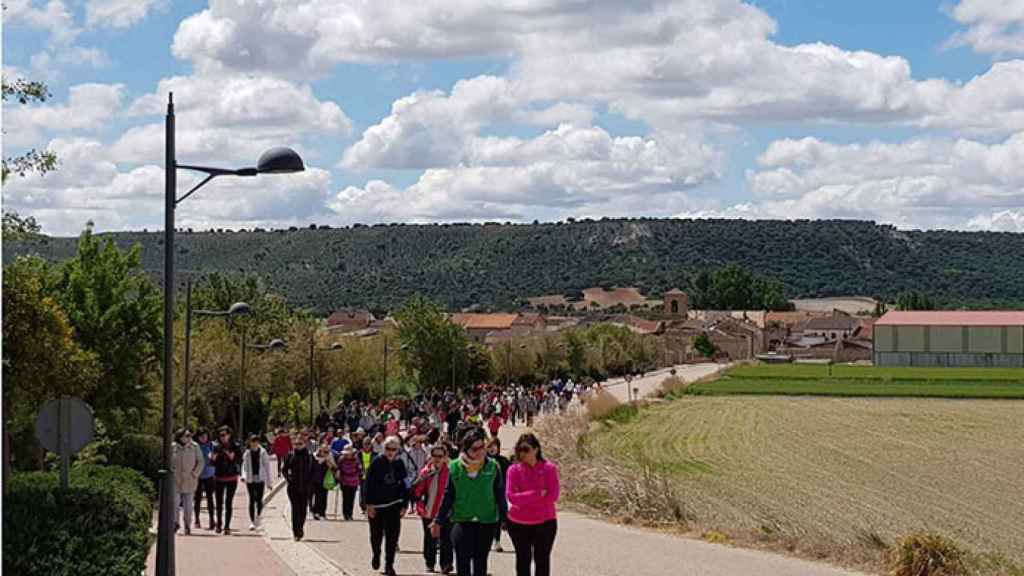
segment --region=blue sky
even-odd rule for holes
[[[559,220],[567,217],[636,216],[870,219],[907,228],[991,229],[1024,232],[1024,177],[1016,171],[1024,149],[1024,7],[998,0],[841,2],[800,0],[646,0],[642,2],[521,0],[516,3],[461,0],[371,4],[341,0],[275,0],[257,4],[234,0],[19,0],[7,3],[3,31],[3,74],[46,80],[54,97],[42,105],[4,104],[5,157],[32,147],[53,149],[62,159],[58,172],[8,181],[3,206],[37,218],[49,234],[74,234],[89,220],[101,231],[161,227],[162,106],[168,89],[177,92],[180,162],[232,165],[251,163],[261,148],[280,143],[298,148],[310,169],[304,174],[219,182],[183,206],[178,218],[185,226],[239,228],[388,221]]]

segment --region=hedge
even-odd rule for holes
[[[72,468],[68,490],[61,490],[57,472],[14,473],[4,490],[3,536],[3,573],[24,576],[137,576],[144,571],[150,540],[149,530],[152,520],[155,493],[151,483],[138,472],[120,467],[88,465]]]
[[[143,434],[126,434],[119,440],[103,447],[101,451],[107,464],[133,469],[141,473],[150,480],[154,488],[159,485],[159,470],[163,467],[162,456],[162,440],[158,436]]]

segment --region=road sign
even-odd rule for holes
[[[63,488],[67,488],[70,456],[79,451],[92,441],[94,433],[94,421],[91,408],[80,398],[65,396],[47,403],[39,412],[36,423],[36,436],[42,446],[49,451],[59,454],[61,458],[61,483]]]

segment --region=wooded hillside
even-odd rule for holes
[[[316,228],[269,231],[181,231],[177,238],[179,273],[201,274],[209,271],[257,273],[295,306],[311,308],[322,314],[341,306],[362,306],[377,311],[393,309],[418,292],[456,309],[479,304],[483,309],[515,306],[529,296],[558,293],[594,286],[635,286],[655,297],[672,286],[686,289],[696,273],[736,262],[760,277],[781,281],[787,298],[845,295],[879,296],[892,299],[910,289],[931,296],[940,307],[1024,307],[1024,234],[938,231],[905,231],[861,221],[773,221],[630,219],[520,225],[499,224],[393,225],[359,226],[342,229]],[[33,253],[55,261],[73,256],[77,239],[38,237],[4,244],[4,262],[19,254]],[[120,247],[142,244],[142,265],[154,275],[161,273],[163,236],[157,232],[122,232],[110,234]]]

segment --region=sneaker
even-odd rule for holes
[[[261,517],[259,516],[255,519],[254,524],[257,530],[261,529],[262,527]]]
[[[215,528],[215,533],[219,534],[222,533],[222,529],[220,525],[218,523]]]
[[[429,566],[429,565],[425,567],[425,571],[428,573],[435,573],[435,569],[433,566]]]
[[[251,522],[248,527],[248,528],[250,531],[254,531],[256,528],[256,524],[253,522]]]
[[[224,535],[231,535],[231,529],[229,528],[225,528],[223,531]]]
[[[451,573],[454,567],[450,566],[442,566],[441,571],[442,574],[447,575]]]
[[[191,535],[191,531],[190,527],[186,525],[184,530],[184,534],[187,535]]]
[[[376,555],[374,555],[371,561],[371,568],[374,570],[378,570],[380,567],[380,557]]]
[[[201,528],[201,524],[199,520],[197,518],[194,523],[194,527],[197,528]]]
[[[499,552],[504,552],[503,548],[500,542],[498,542],[495,547],[495,551],[501,553]]]
[[[393,567],[386,567],[383,573],[386,576],[397,576],[397,574],[394,569]]]

